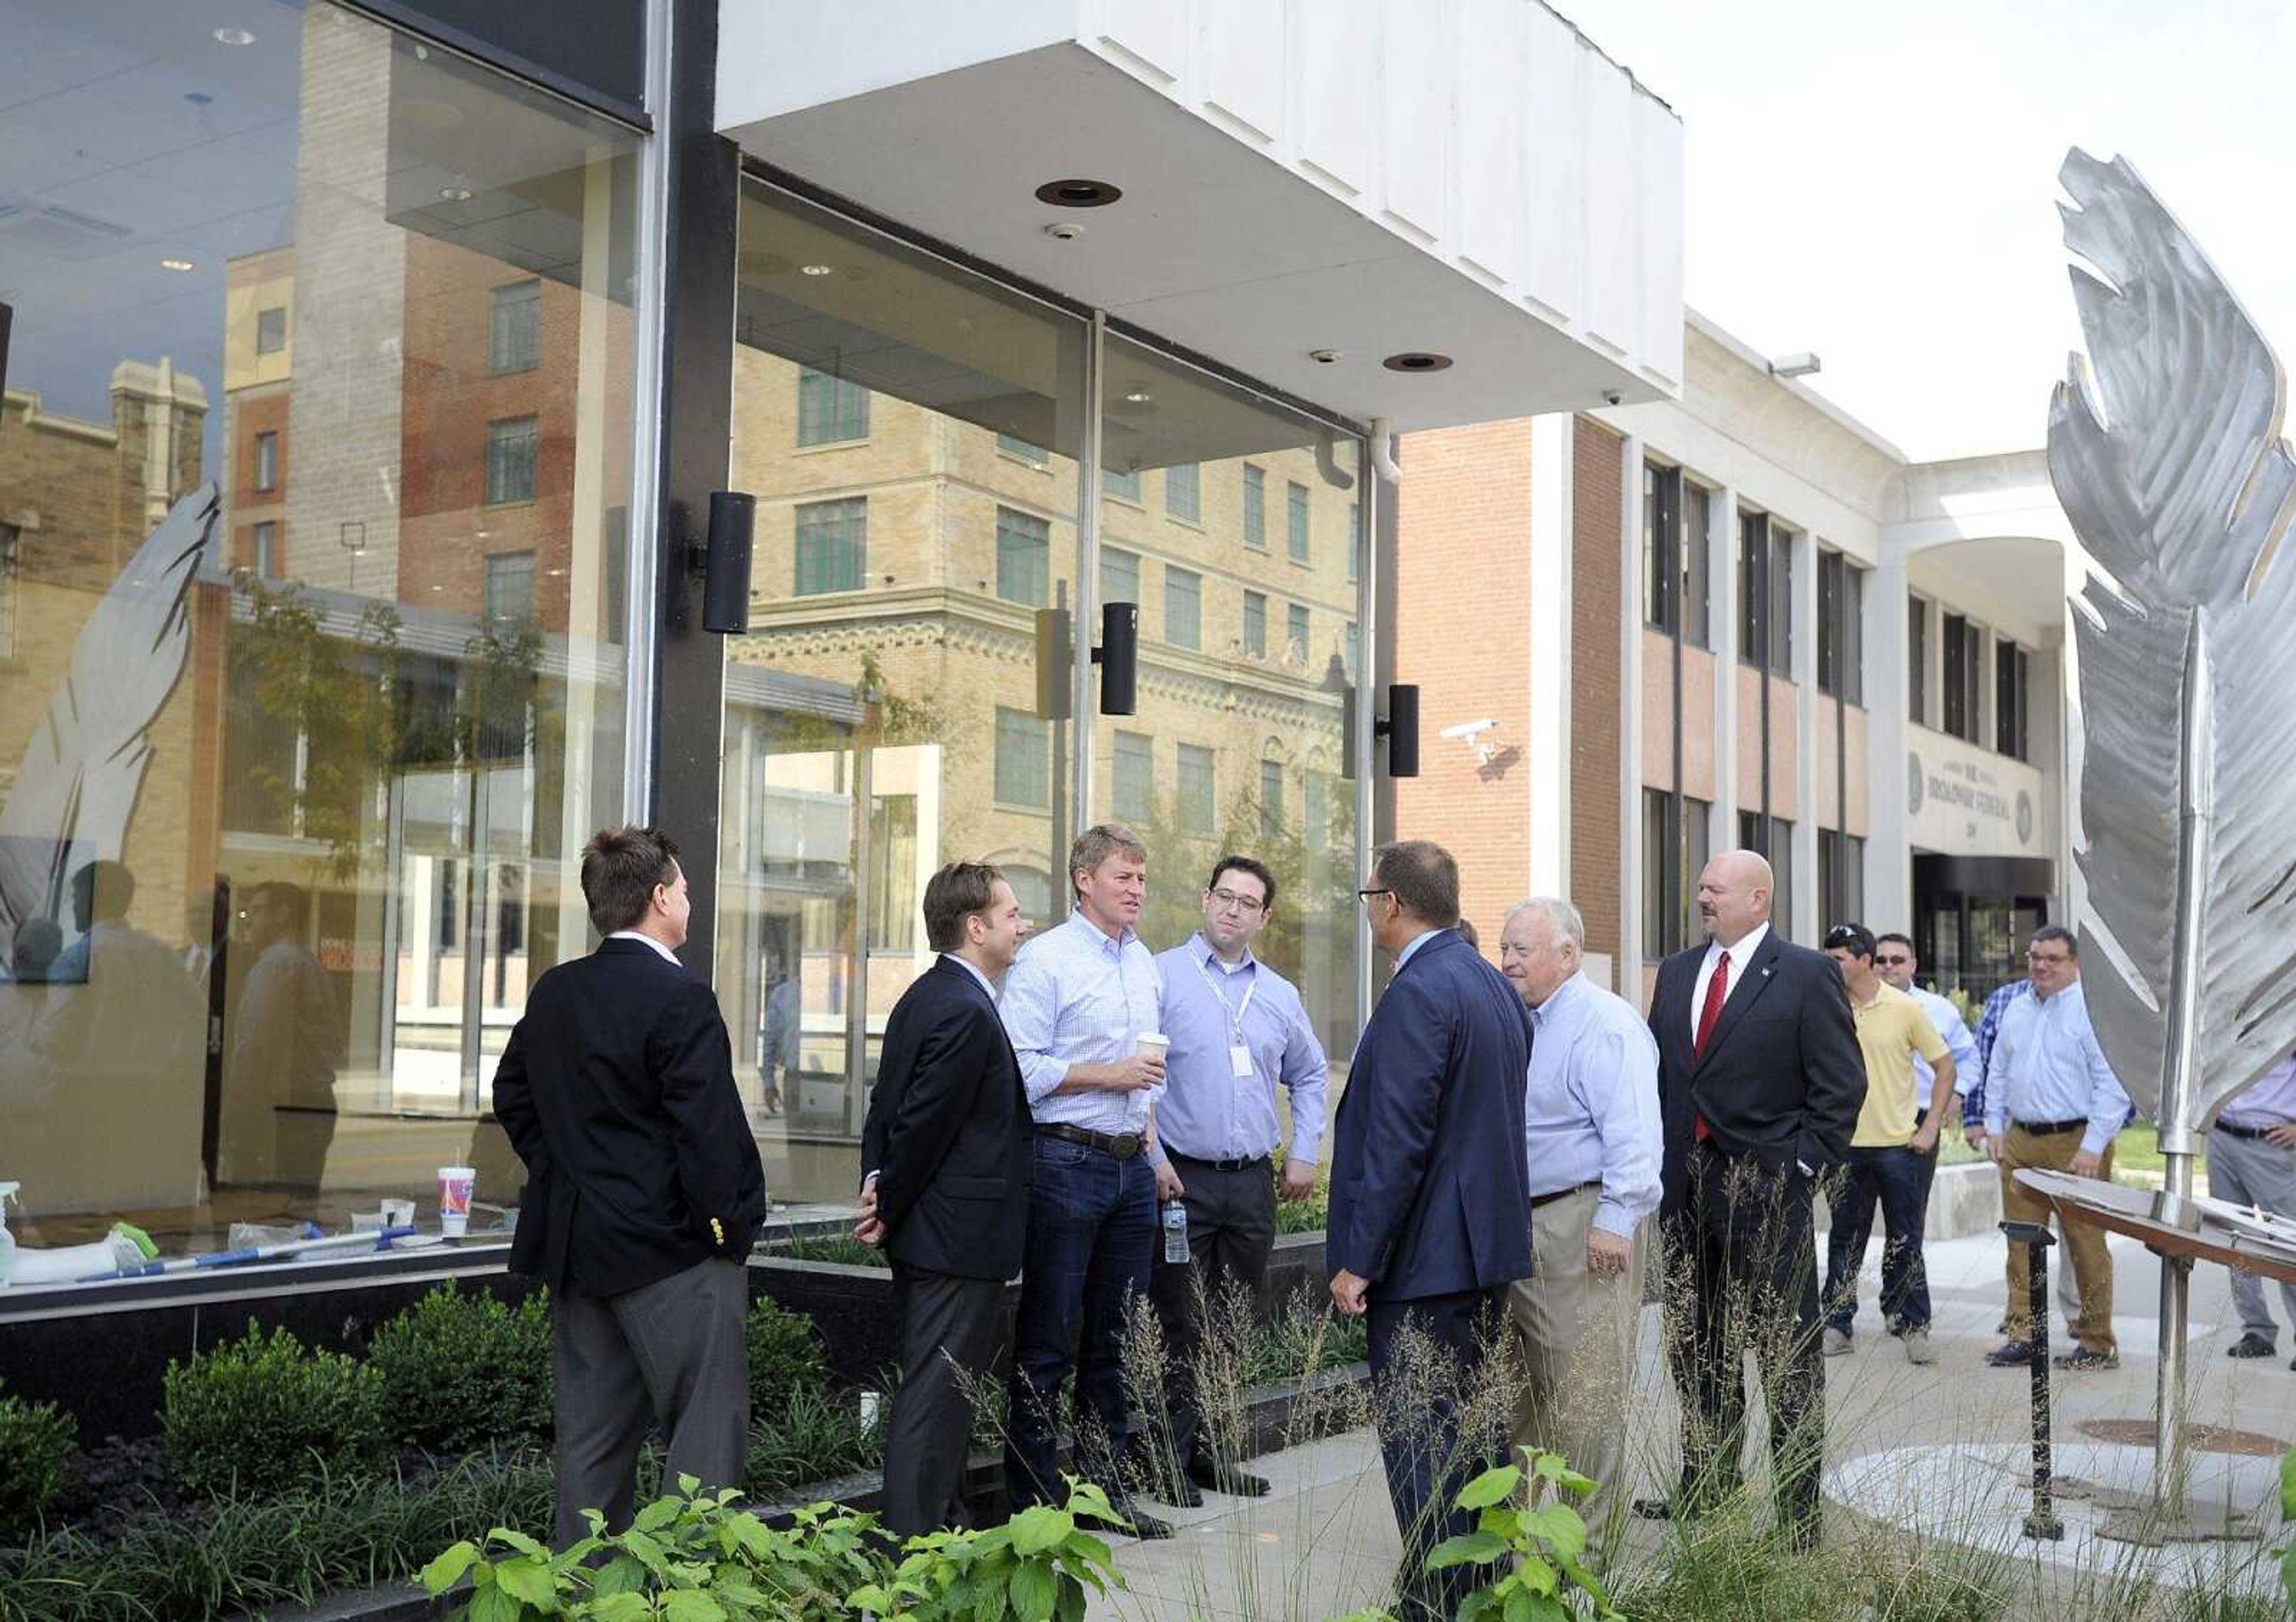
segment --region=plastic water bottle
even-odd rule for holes
[[[1163,1259],[1168,1264],[1184,1264],[1190,1260],[1187,1213],[1182,1201],[1175,1200],[1163,1206],[1161,1219],[1163,1232]]]

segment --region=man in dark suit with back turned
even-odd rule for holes
[[[1511,984],[1456,933],[1459,874],[1450,853],[1425,841],[1381,846],[1363,900],[1376,944],[1396,955],[1396,972],[1362,1034],[1336,1116],[1327,1230],[1332,1294],[1341,1313],[1368,1315],[1369,1357],[1379,1404],[1384,1467],[1404,1548],[1399,1576],[1405,1617],[1448,1620],[1473,1583],[1472,1566],[1426,1574],[1424,1557],[1443,1538],[1472,1531],[1475,1519],[1451,1507],[1461,1487],[1496,1460],[1502,1438],[1462,1436],[1459,1406],[1480,1384],[1482,1361],[1504,1327],[1507,1287],[1533,1272],[1524,1143],[1525,1081],[1532,1037],[1529,1013]],[[1448,1367],[1419,1371],[1398,1338],[1408,1328]]]
[[[712,992],[688,974],[673,954],[685,940],[690,905],[675,845],[658,829],[627,827],[599,833],[584,850],[580,877],[592,923],[604,938],[595,953],[551,967],[535,984],[497,1066],[494,1111],[529,1173],[509,1266],[551,1286],[555,1352],[557,1540],[562,1548],[587,1534],[583,1510],[601,1509],[616,1529],[630,1523],[639,1445],[655,1420],[667,1434],[666,1481],[691,1474],[710,1487],[740,1484],[748,1440],[745,1260],[767,1206],[760,1160],[734,1083],[730,1042]]]
[[[1866,1090],[1866,1074],[1842,977],[1824,955],[1781,941],[1769,924],[1773,870],[1759,853],[1737,850],[1715,856],[1699,878],[1699,908],[1709,942],[1668,957],[1658,970],[1650,1022],[1659,1046],[1663,1156],[1660,1220],[1668,1263],[1669,1358],[1683,1411],[1681,1486],[1673,1500],[1642,1500],[1635,1507],[1644,1518],[1696,1517],[1735,1489],[1743,1438],[1743,1358],[1751,1339],[1767,1400],[1779,1523],[1794,1548],[1813,1548],[1818,1540],[1824,1415],[1813,1216],[1814,1180],[1843,1162]]]
[[[943,955],[898,1000],[886,1026],[880,1072],[863,1135],[864,1196],[857,1237],[890,1252],[901,1335],[903,1376],[893,1403],[885,1448],[883,1520],[891,1533],[908,1537],[949,1524],[959,1511],[971,1427],[970,1385],[986,1378],[995,1358],[1003,1287],[1021,1266],[1033,1169],[1033,1128],[1019,1065],[997,1010],[993,985],[1012,965],[1025,931],[1020,903],[996,868],[963,861],[942,868],[928,883],[922,905],[930,943]]]

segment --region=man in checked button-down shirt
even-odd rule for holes
[[[1148,852],[1137,836],[1121,826],[1099,825],[1077,838],[1068,861],[1076,909],[1067,921],[1029,940],[1005,980],[1000,1006],[1036,1124],[1033,1176],[1007,1420],[1006,1480],[1015,1509],[1062,1501],[1056,1426],[1060,1385],[1075,1369],[1075,1473],[1099,1485],[1141,1538],[1170,1536],[1169,1526],[1133,1510],[1119,1475],[1128,1437],[1121,1353],[1134,1297],[1147,1295],[1158,1224],[1156,1174],[1148,1153],[1154,1101],[1163,1091],[1164,1059],[1141,1054],[1139,1038],[1160,1033],[1160,976],[1135,927],[1145,893]]]
[[[1627,1001],[1587,979],[1581,967],[1586,929],[1578,908],[1556,898],[1537,898],[1519,903],[1507,914],[1500,943],[1501,968],[1531,1009],[1535,1036],[1529,1066],[1525,1120],[1535,1272],[1509,1289],[1509,1313],[1525,1355],[1525,1379],[1510,1429],[1513,1447],[1559,1452],[1598,1485],[1584,1512],[1597,1538],[1615,1537],[1623,1507],[1623,1439],[1644,1289],[1646,1220],[1661,1198],[1657,1046],[1643,1017]]]
[[[1205,1312],[1218,1315],[1239,1284],[1256,1305],[1264,1292],[1275,1230],[1275,1154],[1282,1146],[1276,1094],[1279,1083],[1291,1093],[1292,1133],[1282,1172],[1283,1198],[1302,1199],[1314,1190],[1325,1116],[1328,1064],[1294,985],[1252,953],[1251,943],[1273,914],[1275,880],[1265,865],[1249,856],[1229,855],[1216,863],[1203,895],[1203,926],[1185,943],[1158,955],[1165,1033],[1171,1039],[1166,1090],[1155,1110],[1156,1149],[1164,1193],[1185,1203],[1190,1260],[1155,1263],[1153,1293],[1168,1352],[1170,1448],[1153,1461],[1162,1474],[1177,1468],[1184,1478],[1160,1484],[1157,1496],[1183,1504],[1201,1503],[1201,1488],[1254,1497],[1267,1494],[1269,1483],[1242,1470],[1233,1454],[1241,1438],[1212,1435],[1201,1422],[1193,1377]]]

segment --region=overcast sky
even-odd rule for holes
[[[1825,365],[1811,384],[1918,460],[2034,447],[2045,439],[2047,395],[2079,339],[2055,206],[2057,169],[2069,145],[2128,158],[2193,234],[2289,365],[2296,353],[2296,0],[1929,0],[1918,6],[1829,0],[1556,0],[1560,10],[1683,116],[1686,130],[1685,295],[1691,305],[1763,353],[1816,350]]]

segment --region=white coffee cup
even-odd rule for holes
[[[1170,1043],[1168,1036],[1157,1033],[1147,1033],[1136,1037],[1136,1053],[1142,1057],[1152,1057],[1160,1060],[1166,1058]]]

